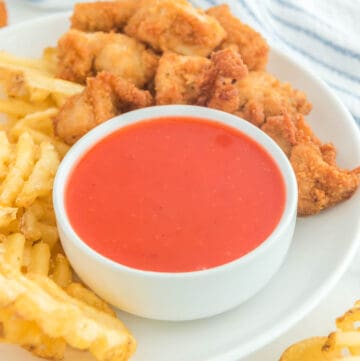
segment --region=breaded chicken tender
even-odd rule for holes
[[[202,75],[199,81],[200,85],[200,90],[197,104],[225,111],[231,113],[236,112],[240,106],[240,96],[237,84],[241,79],[247,76],[248,72],[247,68],[243,62],[241,56],[232,48],[221,50],[212,54],[211,59],[211,64]]]
[[[290,160],[296,176],[298,184],[299,195],[298,208],[298,214],[303,216],[315,214],[325,209],[351,197],[358,187],[360,182],[360,168],[351,171],[338,168],[335,164],[329,164],[328,160],[321,150],[329,151],[330,144],[320,147],[312,142],[301,142],[294,146],[291,153]],[[336,149],[332,147],[332,153]]]
[[[299,195],[298,204],[298,215],[301,216],[313,215],[348,198],[355,192],[359,185],[360,181],[360,168],[356,169],[352,171],[340,169],[336,163],[336,148],[330,143],[322,144],[320,140],[316,137],[302,115],[297,115],[292,119],[285,109],[283,115],[268,117],[261,128],[265,132],[275,140],[289,158],[297,179]]]
[[[176,53],[166,52],[160,59],[155,78],[156,104],[160,105],[171,104],[195,104],[199,96],[199,86],[198,81],[201,74],[210,65],[211,61],[205,57],[195,56],[187,56],[175,54]]]
[[[107,72],[103,72],[98,74],[95,78],[88,78],[85,90],[80,94],[70,97],[61,108],[54,120],[54,133],[68,144],[73,144],[81,137],[97,125],[118,115],[132,110],[149,106],[153,104],[153,99],[150,93],[147,91],[140,90],[131,83],[121,78]]]
[[[158,59],[156,55],[135,39],[129,37],[123,34],[98,32],[92,33],[87,33],[76,30],[70,30],[61,37],[58,42],[58,75],[60,78],[85,84],[87,77],[94,76],[101,71],[107,71],[133,82],[136,86],[141,88],[153,78],[157,67]]]
[[[232,48],[228,48],[213,53],[210,60],[199,57],[182,56],[171,53],[163,56],[160,61],[156,76],[156,96],[157,104],[194,104],[211,107],[237,115],[260,127],[265,123],[267,117],[282,116],[285,110],[291,119],[298,114],[308,114],[312,108],[303,92],[294,89],[287,83],[283,83],[270,74],[262,71],[248,72],[239,53]]]
[[[243,63],[239,54],[231,49],[226,49],[213,53],[210,60],[206,58],[197,56],[185,56],[172,53],[165,53],[160,60],[155,79],[156,101],[157,104],[195,104],[219,109],[230,112],[237,110],[239,106],[238,97],[237,91],[233,84],[247,74],[247,68]]]
[[[297,127],[293,120],[290,118],[288,114],[285,109],[283,115],[272,116],[268,117],[265,123],[261,126],[261,130],[271,137],[279,146],[288,157],[290,156],[293,147],[297,142],[296,137],[297,131]]]
[[[240,105],[237,115],[251,122],[257,126],[261,126],[265,121],[267,117],[273,116],[282,115],[284,109],[289,113],[290,117],[300,114],[307,115],[311,110],[312,106],[308,101],[304,93],[293,88],[289,83],[281,82],[272,75],[263,71],[252,71],[235,85],[239,89]]]
[[[184,55],[189,55],[208,56],[224,39],[226,34],[224,30],[216,19],[207,15],[203,10],[194,8],[187,0],[148,0],[142,2],[138,9],[130,19],[125,29],[125,33],[152,46],[156,51],[172,51]]]
[[[88,32],[94,32],[101,31],[105,32],[116,31],[121,31],[126,24],[128,20],[134,13],[138,5],[138,1],[132,0],[117,0],[119,1],[79,3],[74,6],[74,11],[71,20],[71,26],[72,28]]]
[[[212,56],[212,66],[199,74],[200,87],[200,91],[197,104],[214,108],[235,114],[249,121],[255,125],[261,127],[265,122],[268,117],[283,115],[285,110],[292,119],[298,114],[307,115],[311,109],[311,104],[308,102],[304,93],[292,88],[290,84],[281,82],[272,75],[264,71],[254,71],[248,72],[246,67],[243,62],[241,55],[232,47],[215,52]]]
[[[226,38],[221,45],[222,48],[232,47],[240,53],[249,70],[264,70],[267,64],[269,48],[265,39],[253,29],[247,25],[242,23],[239,19],[233,16],[230,11],[228,5],[219,5],[211,8],[207,10],[207,14],[216,18],[225,30],[227,34]]]

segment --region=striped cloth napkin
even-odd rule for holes
[[[325,81],[342,100],[351,112],[356,122],[360,127],[360,0],[301,0],[235,0],[227,1],[235,15],[258,31],[268,40],[269,44],[282,49],[291,55],[299,62],[309,68]],[[192,0],[195,5],[205,8],[226,2],[223,0]]]

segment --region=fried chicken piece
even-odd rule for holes
[[[334,145],[330,143],[326,143],[319,146],[319,148],[321,152],[323,160],[330,165],[336,166],[336,149]]]
[[[318,146],[309,140],[308,142],[301,142],[293,147],[290,158],[291,163],[297,179],[299,193],[298,210],[298,214],[302,216],[315,214],[326,208],[336,204],[351,197],[358,187],[360,182],[360,167],[351,171],[338,168],[334,163],[329,161],[322,151],[321,147]],[[325,148],[332,148],[332,154],[335,148],[327,144]]]
[[[304,93],[291,87],[289,83],[281,82],[272,75],[263,71],[253,71],[236,83],[236,85],[239,91],[240,101],[240,106],[236,114],[241,117],[260,127],[265,121],[267,117],[281,115],[284,109],[288,112],[290,117],[292,118],[299,114],[307,115],[311,110],[311,103],[308,102]]]
[[[117,31],[121,31],[129,19],[134,13],[138,5],[138,2],[133,0],[117,0],[119,1],[84,3],[79,3],[75,5],[73,14],[71,18],[71,26],[72,28],[88,32],[94,32],[101,31],[106,32]]]
[[[138,9],[130,19],[125,29],[125,33],[142,41],[150,45],[157,51],[172,51],[184,55],[191,55],[208,56],[222,41],[226,35],[224,30],[215,18],[208,16],[203,10],[194,8],[187,0],[148,0],[141,3]]]
[[[268,117],[265,123],[261,126],[261,130],[271,137],[279,146],[288,157],[290,156],[293,147],[297,142],[296,136],[297,128],[295,124],[292,119],[290,119],[289,115],[285,109],[282,115]]]
[[[200,93],[198,99],[197,104],[233,113],[239,109],[240,103],[240,98],[237,83],[248,74],[247,68],[243,62],[240,54],[231,48],[226,48],[228,49],[221,50],[212,54],[211,59],[211,64],[202,75],[200,82]]]
[[[298,90],[292,88],[290,84],[281,82],[272,75],[263,71],[255,71],[247,72],[246,67],[242,61],[241,55],[232,48],[228,48],[215,52],[212,58],[212,67],[199,75],[201,84],[199,98],[197,104],[211,107],[235,114],[249,121],[260,128],[263,125],[268,117],[277,116],[281,116],[286,110],[290,119],[294,119],[299,115],[305,115],[309,113],[312,105],[308,102],[304,93]],[[213,80],[218,77],[217,81]]]
[[[159,65],[155,79],[156,99],[156,104],[194,104],[216,108],[226,111],[231,112],[239,107],[237,90],[233,86],[236,81],[247,74],[247,68],[243,63],[239,54],[233,50],[226,49],[213,53],[210,60],[206,58],[197,56],[185,56],[172,53],[165,53],[160,60]]]
[[[261,70],[265,69],[267,63],[269,48],[265,39],[257,32],[247,25],[242,23],[238,18],[233,16],[231,13],[228,5],[218,5],[207,10],[207,14],[216,18],[227,33],[227,37],[221,45],[221,48],[234,47],[241,55],[245,64],[246,64],[249,70]]]
[[[118,115],[132,110],[149,106],[153,104],[153,99],[150,93],[147,91],[140,90],[131,83],[121,78],[107,72],[103,72],[98,74],[95,78],[88,78],[85,90],[80,94],[70,97],[65,103],[54,120],[54,133],[68,144],[73,144],[81,137],[97,125]]]
[[[195,56],[184,56],[169,52],[166,52],[160,59],[159,64],[155,78],[156,104],[160,105],[169,104],[195,104],[199,95],[199,91],[198,80],[201,73],[210,65],[211,61],[205,57]]]
[[[266,133],[275,140],[289,158],[297,179],[299,193],[298,208],[298,215],[303,216],[315,214],[350,197],[356,190],[360,182],[360,168],[350,171],[340,169],[336,163],[336,149],[332,143],[322,144],[314,134],[302,115],[298,115],[292,119],[285,109],[283,115],[268,117],[261,128]]]
[[[157,67],[158,59],[156,55],[151,51],[146,49],[144,45],[134,39],[122,34],[98,32],[92,33],[87,33],[76,30],[70,30],[61,37],[58,43],[58,76],[64,79],[84,84],[87,77],[96,75],[99,71],[107,71],[133,82],[136,86],[141,88],[153,78]]]

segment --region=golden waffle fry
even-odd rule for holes
[[[55,108],[47,108],[44,110],[35,112],[26,115],[22,118],[18,120],[10,130],[9,132],[11,136],[17,139],[19,135],[23,133],[25,128],[37,129],[35,130],[41,131],[48,135],[53,135],[52,117],[56,115],[59,109]],[[0,102],[0,108],[1,106],[1,100]]]
[[[29,273],[25,275],[20,272],[25,246],[25,237],[20,234],[15,234],[6,238],[4,242],[5,250],[0,257],[0,308],[11,310],[11,314],[22,320],[35,323],[43,333],[53,340],[64,339],[70,346],[83,350],[89,350],[99,361],[115,361],[126,360],[135,351],[135,342],[132,337],[121,322],[113,317],[84,302],[69,295],[51,280],[43,274],[45,269],[41,266],[33,266],[29,268],[41,271],[37,273]],[[36,255],[34,262],[47,263],[49,255],[43,246],[32,252]],[[20,343],[13,335],[12,342]],[[93,304],[94,297],[89,301]],[[76,290],[80,289],[75,285]],[[89,298],[89,294],[84,298]]]
[[[31,253],[30,257],[31,257],[28,269],[28,273],[35,273],[40,274],[46,276],[48,275],[50,266],[50,249],[49,245],[43,242],[40,242],[35,244],[35,245],[31,247]]]
[[[136,343],[121,322],[116,319],[114,311],[102,300],[84,286],[73,281],[73,273],[60,245],[51,196],[54,176],[60,160],[70,148],[55,137],[53,132],[52,119],[66,99],[71,95],[82,92],[83,86],[54,78],[56,51],[52,49],[47,49],[40,60],[16,57],[0,51],[0,82],[5,89],[6,97],[0,100],[0,111],[6,115],[6,122],[1,125],[0,137],[0,327],[2,331],[0,341],[18,344],[38,356],[56,360],[62,359],[67,344],[82,350],[89,350],[100,361],[116,361],[127,360],[134,351]]]
[[[44,142],[40,144],[40,156],[33,169],[28,179],[25,183],[20,193],[18,194],[15,202],[18,207],[24,207],[29,206],[39,197],[48,195],[51,192],[54,178],[60,162],[59,156],[55,148],[51,143]]]
[[[9,160],[10,160],[11,150],[9,142],[5,132],[4,131],[0,131],[0,179],[2,180],[5,176],[7,172]]]
[[[323,349],[326,354],[328,359],[333,360],[337,358],[339,353],[345,357],[341,358],[349,361],[357,358],[360,359],[360,331],[359,327],[360,317],[360,305],[358,300],[353,308],[346,312],[343,316],[339,317],[336,321],[337,330],[329,335]]]
[[[16,315],[16,314],[11,306],[9,306],[0,310],[0,322],[2,326],[3,339],[7,342],[17,344],[37,355],[37,356],[54,360],[61,360],[64,356],[66,346],[66,342],[60,338],[55,339],[48,336],[42,332],[38,325],[34,322],[25,320]]]
[[[33,129],[29,127],[24,127],[24,132],[25,132],[29,133],[37,144],[41,144],[43,142],[48,142],[53,144],[58,152],[61,158],[65,155],[70,148],[69,145],[68,145],[54,137],[50,136],[47,135],[37,130]]]
[[[9,171],[0,188],[0,204],[6,206],[12,206],[19,193],[23,187],[25,181],[32,171],[35,162],[36,154],[36,148],[32,137],[27,133],[22,133],[16,146],[15,159],[9,166]]]
[[[36,70],[44,74],[51,76],[55,73],[49,71],[49,61],[47,60],[50,54],[46,53],[46,56],[44,56],[40,59],[36,59],[16,56],[8,53],[4,51],[0,51],[0,66],[6,68],[11,68],[15,66],[21,70],[25,70],[32,69]]]
[[[291,346],[284,352],[279,361],[325,361],[325,357],[322,351],[322,348],[326,340],[326,337],[315,337],[306,339]]]
[[[109,305],[97,296],[91,291],[79,283],[73,282],[66,288],[66,292],[71,296],[86,303],[87,304],[112,316],[116,318],[116,314],[113,309],[109,307]]]
[[[16,217],[18,210],[17,208],[2,206],[0,206],[0,228],[6,227],[10,225],[10,223],[17,219],[16,218]]]
[[[125,360],[134,350],[135,345],[133,340],[119,320],[112,318],[114,314],[107,305],[90,291],[79,284],[75,283],[68,285],[69,295],[67,294],[46,276],[49,270],[50,254],[49,248],[45,243],[41,242],[29,247],[25,242],[25,237],[19,233],[4,238],[0,254],[0,324],[2,325],[4,341],[21,345],[41,357],[56,359],[62,359],[66,343],[81,349],[88,349],[100,360]],[[63,283],[65,278],[67,284],[72,280],[67,276],[58,275],[71,273],[69,265],[65,257],[59,254],[53,271],[52,278]],[[27,277],[20,272],[26,262]],[[30,259],[24,262],[27,253]]]
[[[7,99],[0,99],[0,112],[5,113],[9,115],[23,117],[29,114],[48,109],[51,105],[51,102],[43,102],[36,104],[13,98]]]
[[[57,71],[57,48],[52,47],[48,47],[43,50],[42,59],[42,61],[45,65],[46,63],[46,68],[51,74],[55,75]]]
[[[80,93],[84,88],[82,85],[56,78],[37,69],[30,68],[21,64],[12,64],[4,62],[3,63],[0,58],[0,64],[1,74],[0,78],[7,78],[9,93],[9,95],[18,95],[27,96],[30,101],[37,102],[43,101],[53,93],[71,96]]]
[[[41,240],[47,244],[48,244],[51,250],[55,247],[59,240],[55,217],[50,196],[50,199],[36,199],[30,206],[26,207],[20,219],[20,230],[24,235],[27,241],[35,242]]]
[[[283,354],[280,359],[280,361],[360,361],[360,301],[357,301],[354,307],[336,320],[337,331],[333,332],[327,337],[318,337],[310,338],[290,346]]]
[[[3,261],[9,269],[11,273],[16,273],[20,272],[22,264],[23,255],[25,244],[25,238],[22,234],[16,233],[7,237],[4,241],[4,246],[5,248],[3,256]]]
[[[56,257],[55,259],[55,263],[53,272],[51,276],[51,279],[58,285],[63,288],[69,286],[72,281],[72,272],[68,261],[65,256],[59,253]]]

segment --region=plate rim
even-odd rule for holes
[[[329,293],[334,287],[349,267],[360,245],[360,218],[355,232],[354,230],[354,237],[350,243],[345,255],[331,274],[317,291],[312,294],[303,304],[274,326],[269,328],[254,339],[244,345],[235,347],[228,351],[202,360],[203,361],[231,361],[244,358],[272,342],[298,323],[303,318],[317,306]],[[268,41],[271,50],[275,55],[283,58],[292,65],[316,82],[341,112],[343,116],[342,122],[345,122],[360,145],[360,130],[350,112],[339,98],[334,93],[326,83],[312,70],[302,64],[277,46]],[[47,14],[15,24],[10,25],[5,28],[0,29],[0,42],[2,37],[32,26],[36,23],[38,25],[42,23],[47,24],[51,21],[68,21],[71,12],[67,11],[54,14]]]

